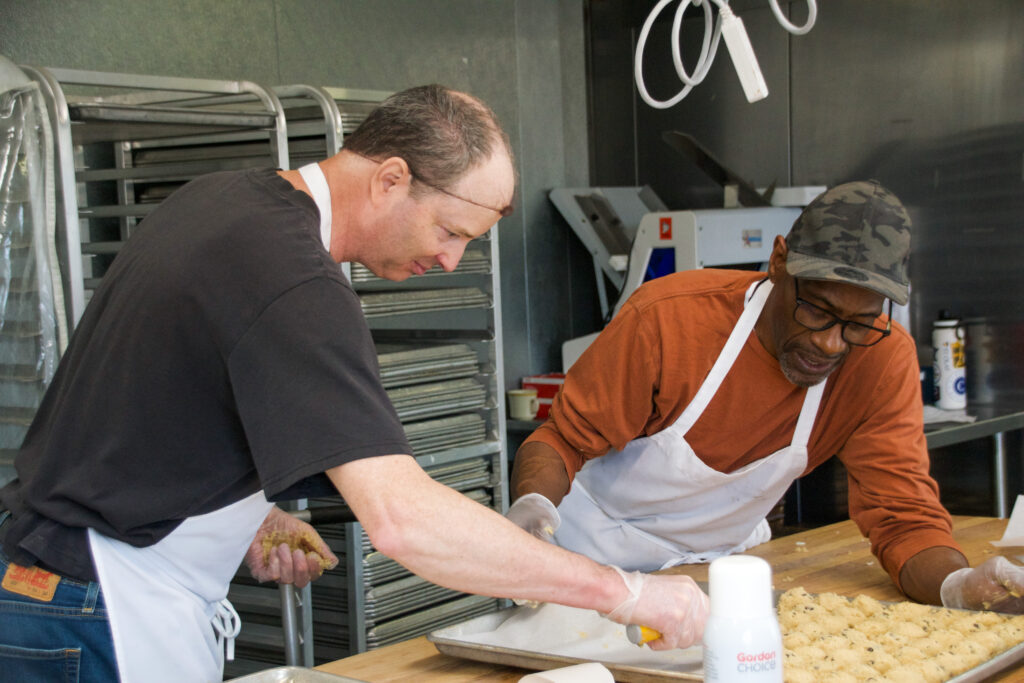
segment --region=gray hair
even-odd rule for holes
[[[389,97],[370,113],[354,132],[345,137],[343,149],[377,161],[396,156],[405,160],[414,176],[427,185],[443,189],[450,188],[468,171],[491,158],[502,147],[512,160],[511,146],[493,111],[480,100],[435,84],[404,90]]]

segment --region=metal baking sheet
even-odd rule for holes
[[[1024,660],[1024,642],[1001,653],[984,663],[949,680],[948,683],[979,683],[986,680],[995,674],[1010,668]]]
[[[427,637],[442,653],[466,659],[537,670],[548,670],[590,661],[600,662],[608,668],[619,683],[648,683],[703,680],[702,648],[698,646],[682,650],[657,652],[628,643],[624,627],[603,619],[594,612],[555,605],[543,605],[539,608],[517,607],[504,610],[432,632]],[[1024,661],[1024,642],[951,679],[946,683],[979,683]],[[547,613],[540,619],[536,618],[551,607],[550,628],[538,628],[538,623],[532,623],[527,639],[515,640],[517,647],[503,645],[502,629],[512,618],[536,622],[547,620]]]
[[[480,617],[430,633],[427,637],[442,653],[464,658],[504,665],[540,670],[547,670],[595,660],[605,665],[619,682],[638,683],[703,680],[702,651],[700,647],[658,652],[631,644],[625,636],[625,627],[602,618],[594,611],[549,604],[536,608],[516,607]],[[520,647],[508,647],[498,643],[510,641],[518,642]]]
[[[368,683],[361,680],[301,667],[288,666],[270,669],[230,680],[229,683]]]
[[[378,352],[378,361],[382,383],[388,389],[427,382],[442,381],[475,376],[480,370],[477,354],[470,346],[463,344],[451,344],[425,347],[406,344],[394,344],[378,343],[376,347]]]
[[[467,249],[453,273],[457,275],[491,274],[490,255],[485,251]],[[371,271],[361,264],[351,263],[351,279],[353,283],[386,282],[383,278],[376,277]],[[440,268],[433,268],[420,277],[434,277],[440,275],[449,275]]]
[[[442,289],[397,291],[361,294],[360,300],[363,313],[367,318],[379,316],[429,312],[491,306],[491,297],[478,287],[459,287]]]

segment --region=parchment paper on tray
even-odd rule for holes
[[[630,643],[626,636],[625,627],[603,618],[594,611],[544,603],[539,608],[520,607],[483,617],[432,633],[429,638],[444,653],[445,645],[465,648],[462,652],[448,650],[452,654],[481,659],[482,649],[489,648],[491,653],[505,657],[489,657],[489,661],[530,668],[545,668],[569,662],[594,661],[604,664],[615,673],[617,680],[649,680],[643,677],[621,677],[622,671],[677,674],[677,678],[699,680],[703,678],[701,647],[697,646],[681,650],[655,651]]]
[[[992,545],[998,547],[1005,547],[1024,546],[1024,496],[1018,495],[1016,499],[1006,528],[1003,537],[999,540],[990,542]]]

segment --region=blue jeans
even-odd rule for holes
[[[88,583],[61,577],[52,601],[46,602],[8,591],[0,587],[0,680],[22,683],[115,683],[118,678],[112,638],[102,594],[98,583]],[[0,545],[0,577],[6,574],[9,561]],[[8,518],[9,512],[0,510],[0,528]]]

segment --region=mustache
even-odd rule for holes
[[[809,361],[816,364],[826,364],[838,362],[844,358],[846,354],[838,354],[830,356],[822,356],[815,353],[809,354],[801,350],[800,352],[803,357]]]
[[[815,348],[794,342],[786,345],[784,351],[792,353],[799,353],[800,356],[813,363],[818,364],[825,364],[840,361],[846,356],[848,352],[843,352],[831,355],[823,355]]]

